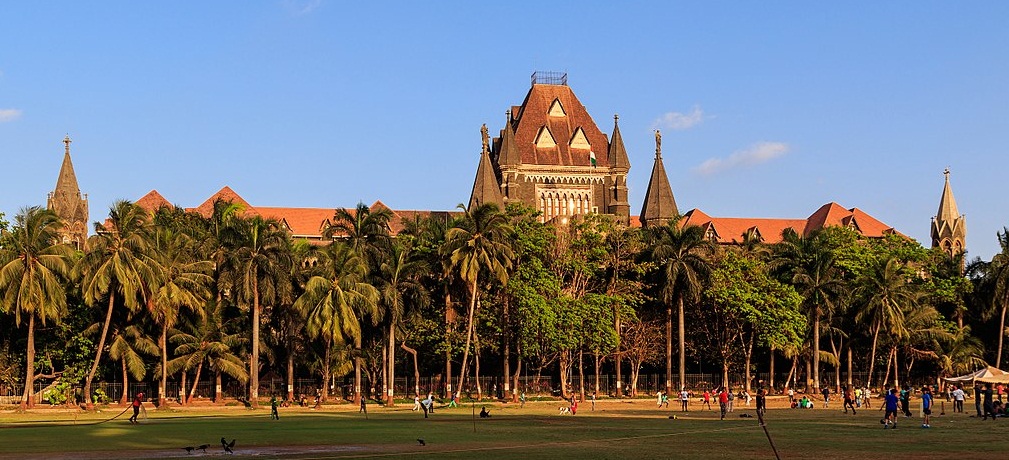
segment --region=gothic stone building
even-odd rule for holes
[[[70,145],[72,141],[67,135],[64,140],[65,150],[62,164],[55,188],[48,196],[47,205],[48,209],[53,210],[63,223],[63,227],[60,232],[61,242],[72,246],[79,250],[85,248],[88,235],[89,212],[87,195],[82,195],[80,191],[70,155]]]

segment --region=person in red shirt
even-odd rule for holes
[[[724,420],[729,400],[728,392],[725,387],[721,387],[718,395],[720,407],[720,420]]]
[[[703,394],[703,404],[707,406],[708,410],[712,410],[711,409],[710,401],[711,395],[709,390],[705,390]]]
[[[135,395],[132,402],[133,414],[129,419],[130,423],[134,424],[139,423],[137,419],[139,414],[140,407],[141,407],[144,395],[142,392]]]

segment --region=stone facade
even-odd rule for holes
[[[949,169],[944,170],[945,182],[937,214],[932,220],[931,229],[932,248],[940,247],[948,254],[954,257],[965,252],[966,227],[965,216],[959,214],[954,196],[951,189],[949,178]]]
[[[82,251],[87,245],[89,213],[87,194],[82,196],[80,191],[70,155],[70,145],[72,141],[67,135],[63,141],[65,148],[63,161],[54,191],[49,193],[47,203],[48,209],[52,210],[58,215],[64,224],[60,234],[62,242]]]

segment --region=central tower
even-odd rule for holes
[[[567,84],[567,74],[559,73],[537,72],[531,76],[531,87],[522,104],[507,111],[506,122],[498,137],[493,139],[488,158],[504,203],[522,202],[540,211],[542,220],[597,213],[612,214],[622,223],[628,224],[630,215],[626,179],[630,166],[615,117],[612,139],[603,133]],[[474,188],[473,202],[494,202],[494,197],[478,196],[478,189],[487,190],[485,186]],[[486,170],[483,179],[478,175],[477,181],[490,182]]]

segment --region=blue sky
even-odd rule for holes
[[[653,158],[653,129],[662,128],[665,165],[681,211],[697,208],[715,216],[804,218],[828,201],[861,209],[927,245],[947,166],[961,213],[967,214],[969,255],[988,259],[998,250],[994,233],[1009,225],[1009,205],[1000,189],[1009,143],[1009,2],[367,2],[287,0],[196,2],[19,2],[6,4],[0,14],[0,209],[10,218],[22,205],[43,204],[57,177],[66,133],[74,140],[72,153],[82,192],[89,193],[92,221],[102,218],[115,198],[136,199],[155,188],[174,203],[193,207],[227,184],[254,206],[347,207],[380,199],[395,209],[449,209],[468,200],[480,148],[480,124],[500,130],[508,107],[522,103],[533,70],[568,71],[569,83],[604,132],[610,132],[615,112],[633,165],[629,178],[634,214],[639,211]]]

